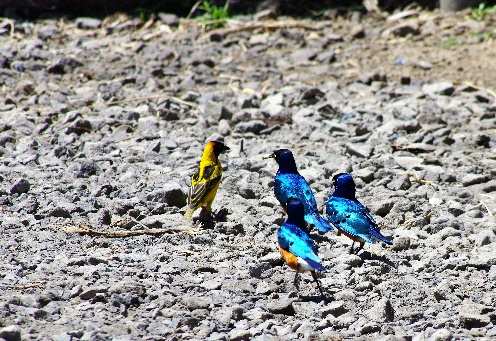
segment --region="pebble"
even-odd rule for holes
[[[111,223],[111,213],[109,209],[103,208],[98,211],[98,219],[97,217],[98,224],[103,225],[110,225]]]
[[[178,183],[168,183],[164,185],[163,184],[162,188],[154,190],[154,191],[147,195],[146,199],[150,201],[157,202],[165,203],[170,206],[174,206],[180,208],[185,206],[187,197]]]
[[[94,288],[89,288],[85,290],[82,290],[79,296],[82,300],[89,300],[94,298],[99,294],[103,294],[107,293],[108,289],[107,287],[96,287]]]
[[[389,299],[382,298],[369,310],[367,314],[372,321],[381,322],[390,322],[394,321],[395,317],[395,312],[393,307]]]
[[[392,245],[392,250],[397,251],[401,251],[406,250],[410,248],[411,242],[410,238],[405,236],[401,236],[403,237],[395,238],[394,240],[393,247]]]
[[[21,330],[18,326],[14,325],[10,325],[0,329],[0,339],[4,339],[6,341],[21,341]]]
[[[453,334],[447,329],[445,329],[444,328],[436,331],[430,336],[429,341],[448,341],[452,339]]]
[[[96,29],[100,28],[101,24],[101,20],[96,18],[84,17],[80,17],[75,20],[75,23],[78,28],[85,29]]]
[[[334,301],[327,305],[321,310],[322,316],[322,317],[326,317],[330,314],[335,317],[337,317],[347,312],[348,312],[343,301]]]
[[[291,316],[295,314],[295,311],[293,305],[294,299],[288,298],[289,297],[284,297],[279,299],[270,301],[267,306],[268,311],[275,314],[280,314],[287,315]]]
[[[424,93],[425,93],[432,96],[439,95],[451,96],[454,93],[455,89],[452,83],[450,82],[437,82],[439,83],[425,84],[422,89]]]
[[[251,331],[247,330],[241,330],[235,329],[229,332],[229,340],[236,341],[245,341],[250,340],[252,339],[252,335]]]
[[[208,309],[211,303],[211,300],[205,297],[201,297],[189,296],[184,298],[183,302],[186,307],[191,310],[198,309]]]
[[[30,188],[30,182],[27,180],[22,178],[17,180],[16,180],[14,184],[11,187],[9,191],[12,194],[20,194],[29,192]]]
[[[361,266],[363,262],[363,261],[359,256],[351,254],[341,257],[341,261],[345,264],[355,267],[356,266]]]
[[[160,12],[159,14],[158,12],[158,17],[160,20],[162,22],[167,25],[174,27],[178,26],[179,24],[179,18],[175,15],[173,14]]]
[[[410,179],[408,175],[399,175],[394,177],[392,181],[387,184],[388,188],[394,191],[403,190],[408,190],[411,186],[411,184]]]
[[[393,207],[395,203],[393,199],[385,199],[383,200],[378,200],[371,203],[369,205],[370,210],[375,214],[384,217],[390,212]]]
[[[346,146],[347,152],[351,155],[357,156],[362,158],[366,158],[370,156],[372,154],[373,148],[372,149],[369,145],[363,144],[347,144]]]
[[[266,123],[260,120],[252,120],[250,121],[237,123],[234,129],[234,130],[239,133],[251,133],[258,134],[263,130],[267,128],[267,127]]]
[[[487,176],[483,174],[465,174],[461,180],[462,184],[466,187],[478,184],[484,183],[490,180],[491,179]]]

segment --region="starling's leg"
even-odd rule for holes
[[[356,249],[355,254],[359,254],[357,253],[362,250],[364,246],[365,243],[364,242],[360,242],[359,245],[360,246]]]
[[[299,290],[299,281],[298,272],[295,272],[295,275],[293,283],[296,289]]]
[[[354,245],[355,241],[353,241],[352,244],[351,248],[349,253],[352,254],[354,253]]]
[[[316,273],[312,271],[311,274],[313,278],[313,279],[317,286],[320,293],[325,300],[326,298],[326,297],[321,286],[319,281],[318,280]]]

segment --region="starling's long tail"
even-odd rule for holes
[[[305,260],[306,262],[313,267],[314,270],[320,272],[324,272],[325,270],[324,266],[319,262],[314,261],[314,260],[306,259]]]
[[[393,243],[393,237],[391,236],[385,236],[381,234],[379,230],[375,229],[371,228],[373,229],[370,229],[370,235],[376,240],[381,241],[389,245],[392,245]]]
[[[320,232],[318,233],[325,233],[334,229],[334,228],[328,221],[323,218],[316,212],[316,213],[309,214],[305,215],[305,221],[309,224],[313,226]]]

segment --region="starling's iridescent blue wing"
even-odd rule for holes
[[[289,198],[293,198],[298,199],[303,203],[306,212],[310,209],[316,209],[316,202],[312,192],[307,182],[301,175],[297,174],[282,174],[278,173],[275,178],[274,191],[276,197],[284,208]]]
[[[316,247],[313,241],[307,232],[306,232],[297,226],[286,222],[279,228],[277,233],[279,246],[296,256],[304,260],[309,264],[317,271],[324,271],[324,267],[322,266],[320,258],[316,255]]]
[[[378,241],[384,242],[388,244],[392,244],[392,238],[382,235],[375,222],[366,208],[357,201],[351,200],[344,198],[331,196],[326,203],[326,211],[329,221],[333,224],[340,230],[350,235],[371,243]]]
[[[275,196],[284,208],[289,198],[299,199],[303,203],[305,212],[305,221],[319,230],[319,232],[325,233],[333,229],[331,225],[324,219],[319,214],[316,201],[313,193],[309,185],[303,177],[299,174],[278,173],[275,178],[274,189]]]

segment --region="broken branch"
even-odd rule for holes
[[[100,231],[92,229],[84,224],[79,226],[74,226],[66,227],[62,230],[67,233],[76,233],[84,235],[95,236],[100,236],[110,238],[122,238],[143,235],[160,235],[170,233],[190,233],[194,230],[190,227],[183,227],[160,229],[162,228],[150,229],[146,229],[123,231]]]

